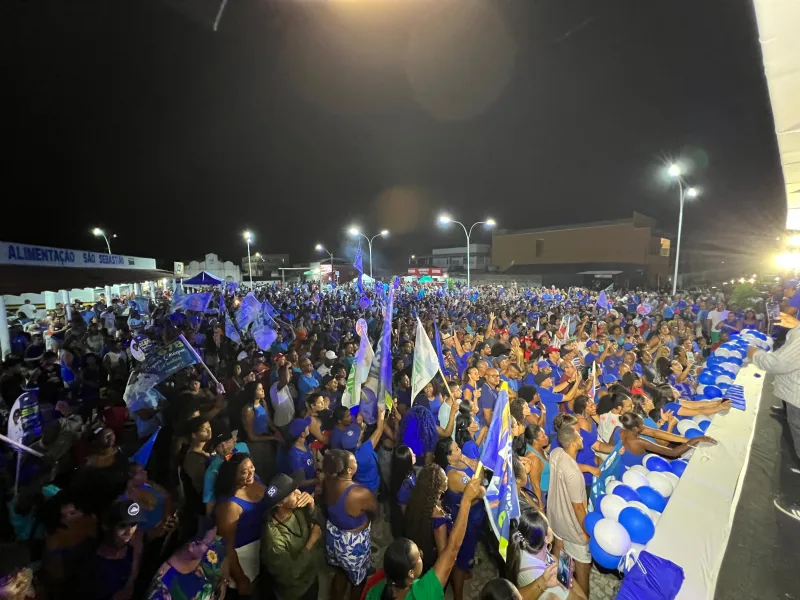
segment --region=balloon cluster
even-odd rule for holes
[[[605,492],[594,506],[595,510],[587,514],[584,525],[590,536],[590,549],[593,559],[601,566],[608,569],[619,569],[624,556],[631,553],[634,559],[655,534],[655,528],[688,463],[678,459],[671,461],[654,454],[646,454],[641,465],[635,465],[624,473],[621,481],[610,478],[606,485]]]
[[[718,347],[705,363],[705,367],[699,376],[695,399],[716,399],[722,397],[735,380],[737,374],[741,368],[750,346],[754,346],[766,351],[772,348],[773,340],[764,333],[752,330],[745,330],[740,334],[734,335],[730,341]]]

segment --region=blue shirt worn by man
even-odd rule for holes
[[[563,394],[556,393],[549,389],[540,387],[538,389],[539,396],[546,409],[546,414],[545,433],[552,439],[555,434],[555,430],[553,426],[553,422],[556,416],[559,412],[559,405],[563,400]]]
[[[488,409],[493,410],[499,393],[498,391],[492,388],[488,384],[484,384],[481,388],[481,395],[478,402],[479,408],[477,415],[479,423],[482,427],[491,425],[485,421],[483,410]]]
[[[357,449],[353,453],[357,463],[357,471],[353,477],[353,481],[371,490],[374,494],[377,492],[380,483],[380,479],[377,460],[377,455],[373,447],[371,442],[368,440]]]
[[[303,405],[305,402],[305,397],[320,385],[321,379],[315,370],[312,373],[307,375],[302,373],[298,378],[298,397],[297,404]]]

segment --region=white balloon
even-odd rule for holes
[[[651,487],[666,497],[671,496],[674,490],[672,483],[665,475],[659,472],[652,472],[647,476],[650,486]]]
[[[725,358],[729,357],[730,355],[729,350],[725,348],[721,347],[719,347],[714,353],[715,356],[719,356]]]
[[[692,418],[692,419],[695,423],[699,425],[700,423],[712,420],[706,415],[697,415],[693,417]]]
[[[662,513],[653,509],[649,509],[649,515],[655,526],[656,525],[657,526],[662,514]]]
[[[646,505],[641,502],[637,501],[629,501],[627,504],[628,507],[633,507],[645,512],[643,513],[649,515],[649,510],[650,510]]]
[[[721,385],[729,386],[733,384],[735,380],[727,376],[721,376],[716,379],[716,382],[717,386],[723,386]]]
[[[703,384],[698,384],[695,390],[695,394],[703,396],[704,392],[706,386]]]
[[[689,429],[700,429],[696,423],[690,419],[683,419],[678,422],[677,427],[678,432],[684,436]]]
[[[622,479],[623,483],[629,486],[634,489],[638,489],[640,487],[649,485],[648,482],[648,478],[643,474],[636,471],[629,470],[624,473]]]
[[[740,350],[736,349],[730,351],[730,357],[735,357],[740,359],[744,359],[744,355]]]
[[[617,486],[622,485],[622,482],[614,480],[608,482],[605,489],[605,493],[609,495],[613,493],[614,490]]]
[[[677,485],[680,480],[680,479],[677,475],[671,472],[667,471],[660,473],[665,477],[671,482],[673,487],[673,492]]]
[[[649,472],[649,471],[645,466],[641,465],[635,465],[631,467],[628,469],[639,473],[646,476]]]
[[[595,525],[594,532],[594,537],[599,546],[605,551],[614,556],[622,556],[630,550],[631,546],[630,536],[623,526],[616,521],[606,518],[601,520]]]
[[[653,453],[646,453],[642,460],[642,465],[646,467],[647,469],[647,464],[650,459],[650,458],[660,456]]]
[[[602,498],[600,505],[601,512],[606,519],[615,521],[618,520],[619,513],[627,507],[627,502],[622,497],[612,494],[608,494]]]
[[[768,349],[771,349],[774,345],[774,339],[771,337],[769,337],[766,341],[766,345]]]
[[[739,367],[739,366],[734,363],[725,362],[727,363],[721,363],[720,367],[726,371],[732,372],[735,373],[733,374],[738,373]]]

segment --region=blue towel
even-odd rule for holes
[[[627,573],[617,596],[617,600],[674,600],[680,590],[685,578],[683,569],[671,561],[661,558],[644,550],[639,553],[638,561]]]

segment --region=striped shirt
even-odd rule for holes
[[[758,351],[752,358],[754,364],[768,373],[774,374],[774,392],[777,397],[795,406],[800,408],[800,326],[794,328],[788,332],[785,344],[779,349],[773,352]]]

